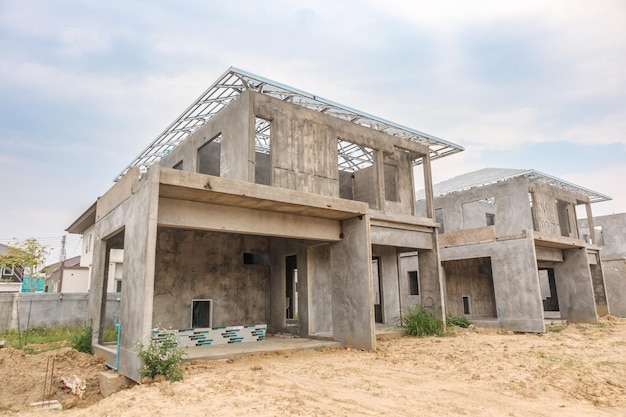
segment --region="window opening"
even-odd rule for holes
[[[389,201],[398,202],[397,177],[397,166],[386,164],[384,164],[384,173],[385,195],[385,200]]]
[[[558,218],[561,236],[570,237],[571,235],[571,230],[569,210],[569,204],[566,202],[560,200],[556,200],[556,204],[558,213]]]
[[[265,257],[263,254],[251,253],[244,253],[243,256],[243,264],[246,265],[265,265],[265,260],[264,262]]]
[[[271,121],[266,119],[255,117],[255,184],[271,185]]]
[[[494,196],[466,202],[462,204],[463,224],[463,229],[473,229],[495,224],[495,207],[496,201]],[[488,222],[493,221],[493,224]]]
[[[183,170],[183,162],[182,160],[180,161],[173,166],[173,169],[179,170]]]
[[[198,173],[216,176],[220,176],[220,166],[221,148],[222,134],[220,133],[215,136],[206,143],[199,147],[197,153],[197,161]]]
[[[374,163],[374,150],[365,146],[352,143],[339,138],[337,139],[338,155],[339,193],[341,198],[357,201],[367,202],[371,208],[378,209],[378,181],[376,167]]]
[[[409,287],[410,292],[408,293],[411,295],[418,295],[420,294],[419,287],[418,272],[416,271],[408,271]]]
[[[443,209],[441,208],[436,208],[435,211],[435,222],[439,224],[438,231],[441,234],[445,233],[444,223],[443,218]]]

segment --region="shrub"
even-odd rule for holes
[[[72,347],[77,351],[89,354],[93,354],[92,345],[92,326],[84,326],[81,331],[75,334],[71,337]]]
[[[413,309],[406,309],[402,312],[401,319],[401,326],[405,334],[411,336],[436,335],[441,336],[443,333],[442,327],[442,322],[434,318],[434,316],[429,312],[423,309],[422,305],[418,305]]]
[[[163,375],[169,382],[179,381],[183,379],[183,369],[179,366],[183,363],[186,352],[180,348],[174,334],[168,333],[164,338],[157,340],[151,339],[147,347],[140,344],[138,346],[138,355],[144,364],[139,371],[139,376],[153,378],[157,375]]]
[[[446,326],[450,327],[453,326],[465,328],[469,328],[470,324],[469,320],[464,316],[457,316],[447,315],[446,318]]]

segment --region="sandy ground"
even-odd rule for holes
[[[293,353],[282,352],[219,362],[194,361],[186,366],[185,381],[172,384],[167,382],[132,387],[102,399],[94,378],[105,366],[95,358],[68,349],[28,356],[11,349],[0,349],[0,414],[23,416],[144,416],[149,415],[228,416],[249,414],[259,416],[380,416],[626,416],[626,320],[609,317],[594,325],[570,325],[560,332],[550,332],[543,335],[516,334],[482,329],[459,329],[454,336],[382,340],[374,352],[335,348]],[[66,409],[62,411],[45,411],[29,408],[26,403],[41,400],[47,357],[56,355],[55,376],[74,374],[88,379],[88,390],[82,400],[55,387],[52,397],[60,400]]]

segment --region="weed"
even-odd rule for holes
[[[114,326],[106,326],[103,332],[103,341],[104,343],[117,342],[118,333],[117,332],[117,328]]]
[[[417,337],[417,336],[430,335],[434,335],[441,336],[443,333],[442,327],[442,322],[434,318],[434,316],[429,312],[423,309],[422,305],[418,305],[413,309],[406,309],[402,312],[400,325],[406,335]]]
[[[72,336],[71,340],[73,348],[78,351],[89,354],[93,354],[92,345],[92,326],[84,326],[80,332]]]
[[[183,379],[184,372],[181,366],[184,360],[186,353],[182,348],[178,347],[178,342],[174,334],[170,333],[166,333],[164,337],[158,340],[152,339],[146,348],[143,344],[137,344],[138,354],[144,364],[139,371],[140,376],[153,378],[157,375],[163,375],[169,382],[179,381]]]
[[[83,328],[65,326],[48,327],[47,326],[30,328],[21,332],[14,329],[0,332],[0,340],[5,340],[8,346],[17,349],[24,349],[25,345],[36,344],[55,344],[57,348],[62,347],[66,342],[71,341],[74,335],[81,332]],[[34,351],[37,349],[29,349],[24,352]]]
[[[559,333],[563,331],[566,327],[562,325],[554,325],[552,326],[545,327],[547,332],[555,333]]]
[[[470,324],[469,320],[464,316],[457,316],[447,315],[446,318],[446,326],[450,327],[453,326],[464,328],[469,328]]]
[[[617,363],[618,362],[610,361],[601,361],[595,363],[596,367],[600,368],[603,367],[614,367]]]
[[[583,367],[583,362],[580,360],[567,357],[562,357],[551,355],[547,355],[544,351],[539,351],[538,354],[540,358],[547,360],[553,363],[560,364],[564,366],[571,367],[576,367],[578,368]]]

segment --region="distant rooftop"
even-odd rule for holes
[[[175,148],[197,129],[203,125],[247,89],[314,110],[395,136],[414,141],[429,147],[431,160],[433,160],[465,150],[461,146],[427,134],[333,102],[320,97],[250,73],[231,67],[172,123],[117,176],[116,182],[131,168],[137,166],[149,166],[160,161],[162,157]],[[359,147],[339,147],[341,161],[362,158],[362,151]],[[257,125],[256,149],[262,152],[268,148],[268,139],[265,133],[267,126],[261,124]]]
[[[496,168],[485,168],[479,170],[457,176],[434,185],[433,186],[433,192],[435,197],[466,190],[516,178],[523,177],[567,191],[586,196],[588,197],[591,203],[611,200],[611,197],[535,170]],[[418,190],[417,195],[417,201],[424,199],[424,190]]]

